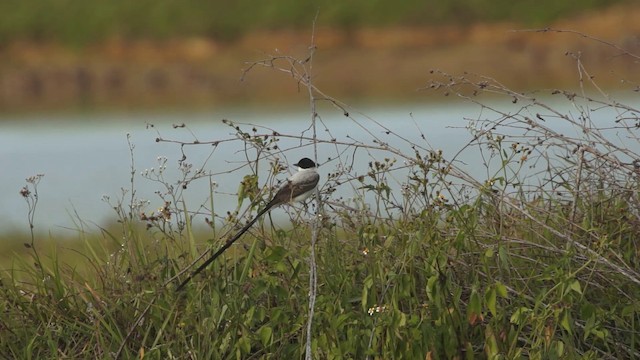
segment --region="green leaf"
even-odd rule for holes
[[[581,286],[579,281],[578,280],[574,280],[570,285],[570,289],[580,294],[582,294]]]
[[[437,289],[436,286],[438,282],[438,275],[432,275],[427,281],[427,293],[429,300],[433,301],[436,297],[437,293]]]
[[[488,359],[492,359],[497,357],[499,353],[499,348],[497,340],[494,332],[492,326],[487,326],[485,330],[485,345],[484,349]]]
[[[477,321],[478,316],[482,314],[481,300],[476,290],[473,290],[470,299],[469,304],[467,308],[467,319],[470,324],[474,325]]]
[[[270,342],[272,335],[273,331],[271,327],[267,326],[262,326],[258,331],[258,335],[262,344],[262,345],[266,347]]]
[[[365,312],[368,308],[368,299],[369,289],[372,287],[373,283],[373,279],[370,275],[364,280],[361,301],[362,307]]]
[[[252,202],[258,191],[258,177],[255,175],[245,175],[239,185],[238,190],[238,207],[241,206],[245,198],[249,198]]]
[[[372,276],[370,275],[366,277],[363,283],[364,287],[368,289],[372,287],[374,281]]]
[[[510,322],[517,325],[521,325],[525,322],[528,317],[528,316],[532,311],[531,309],[524,307],[520,307],[513,313],[510,319]]]
[[[498,251],[500,262],[500,267],[506,270],[510,270],[509,261],[509,256],[505,247],[501,245],[499,245]]]
[[[238,341],[237,346],[241,353],[245,354],[249,354],[251,350],[251,346],[249,338],[246,336],[242,336]]]
[[[609,330],[607,329],[599,328],[595,328],[591,330],[591,333],[597,337],[601,340],[606,340],[609,336]]]
[[[560,321],[560,325],[570,334],[572,334],[572,330],[571,323],[572,323],[570,313],[566,308],[563,312],[562,317]]]
[[[557,358],[561,358],[564,354],[565,345],[564,342],[560,341],[557,341],[552,344],[552,351],[556,350],[555,351],[555,354]]]
[[[287,251],[284,247],[280,246],[275,246],[271,248],[269,253],[265,258],[265,260],[272,262],[278,262],[282,260],[286,255]]]
[[[407,325],[407,317],[405,313],[401,312],[400,314],[401,314],[399,326],[403,327]]]
[[[503,298],[507,298],[508,296],[507,289],[505,285],[498,281],[496,281],[495,286],[495,287],[497,294],[498,295]]]
[[[466,356],[465,358],[469,360],[473,360],[475,351],[472,343],[467,341],[465,344],[465,350]]]
[[[495,316],[497,315],[496,304],[496,300],[497,296],[496,289],[495,287],[489,287],[485,293],[485,301],[490,312]]]

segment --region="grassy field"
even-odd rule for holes
[[[38,234],[3,242],[23,243],[12,249],[20,255],[2,265],[0,352],[6,358],[280,359],[309,357],[320,359],[439,359],[443,358],[624,359],[640,356],[640,300],[638,155],[616,141],[622,137],[638,141],[637,108],[598,91],[597,83],[587,77],[581,85],[584,93],[551,91],[547,94],[571,105],[577,112],[565,113],[538,99],[542,92],[517,92],[487,78],[434,72],[429,90],[477,103],[482,113],[466,129],[475,136],[465,149],[482,155],[487,177],[472,178],[456,153],[443,153],[422,142],[410,142],[400,137],[395,148],[381,135],[368,142],[330,138],[318,122],[311,124],[319,133],[300,140],[311,153],[315,146],[330,146],[333,169],[324,168],[320,194],[309,208],[289,208],[292,226],[281,227],[262,221],[180,293],[174,290],[204,250],[218,248],[240,223],[265,203],[254,199],[269,198],[270,182],[249,171],[258,165],[272,169],[271,175],[283,178],[278,138],[301,134],[274,134],[257,127],[229,123],[254,166],[239,170],[248,172],[236,213],[215,214],[216,190],[212,185],[205,214],[180,198],[178,189],[195,181],[211,181],[206,173],[195,171],[186,163],[179,164],[184,176],[178,182],[166,178],[163,199],[172,199],[162,208],[141,216],[133,188],[112,205],[119,221],[109,229],[79,228],[77,238],[62,241]],[[288,57],[274,67],[311,94],[311,114],[317,102],[332,102],[348,121],[361,121],[370,132],[397,138],[397,134],[328,97],[308,81],[307,62]],[[29,178],[21,194],[28,204],[30,220],[37,209],[37,188],[40,177]],[[369,154],[368,169],[354,177],[351,153]],[[517,113],[483,103],[485,94],[522,107]],[[591,121],[594,110],[610,109],[611,119],[596,125]],[[352,198],[332,197],[335,188],[351,188]],[[549,126],[552,122],[565,124],[566,133]]]

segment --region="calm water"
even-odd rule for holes
[[[76,213],[85,221],[100,224],[113,218],[113,210],[101,199],[106,195],[114,202],[122,193],[121,188],[130,188],[131,157],[127,142],[127,133],[135,147],[133,160],[136,171],[136,197],[150,201],[147,212],[153,211],[163,203],[154,192],[163,190],[161,184],[139,176],[144,169],[158,168],[158,156],[167,158],[166,180],[174,183],[178,178],[177,161],[182,156],[179,145],[154,142],[159,131],[164,138],[191,141],[196,137],[200,142],[233,138],[233,129],[222,123],[221,119],[229,119],[237,123],[250,123],[268,127],[283,134],[302,134],[310,125],[309,111],[258,112],[250,110],[227,109],[206,112],[156,113],[126,113],[21,117],[13,119],[7,118],[0,123],[0,163],[2,167],[0,179],[0,231],[27,230],[27,205],[18,192],[29,175],[45,174],[38,187],[40,196],[35,220],[37,229],[44,231],[62,231],[66,228],[75,229]],[[444,149],[445,155],[454,153],[472,138],[463,127],[467,124],[466,118],[478,118],[478,108],[470,104],[454,105],[410,105],[360,108],[367,117],[352,112],[355,122],[343,116],[341,112],[326,108],[319,113],[330,132],[320,131],[318,136],[351,142],[355,140],[369,143],[374,135],[393,145],[410,151],[400,140],[386,134],[381,125],[389,128],[411,141],[436,149]],[[209,145],[190,146],[184,150],[194,167],[217,173],[232,169],[247,161],[240,141],[223,143],[212,152],[213,147]],[[313,157],[312,147],[296,148],[301,142],[284,138],[279,145],[289,162],[293,163],[303,156]],[[219,185],[219,192],[233,194],[242,175],[249,173],[247,168],[228,175],[218,175],[213,178]],[[184,195],[191,209],[195,210],[209,193],[204,181],[187,189]],[[355,173],[366,173],[369,155],[362,151],[355,155]],[[336,157],[338,151],[334,145],[321,145],[318,150],[321,164],[328,157]],[[231,195],[218,201],[215,208],[218,213],[235,208],[235,198]],[[319,169],[323,177],[337,164],[329,163]],[[186,123],[189,129],[173,129],[173,123]],[[468,165],[473,167],[473,151],[469,151]],[[354,153],[345,153],[340,156],[352,157]],[[420,132],[424,133],[427,142],[421,139]],[[250,131],[251,127],[246,125],[243,130]],[[147,123],[155,124],[153,128],[148,128]]]

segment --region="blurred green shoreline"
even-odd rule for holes
[[[348,102],[409,102],[434,100],[432,91],[421,91],[431,80],[431,70],[438,69],[453,75],[461,75],[467,72],[495,78],[511,88],[522,90],[578,87],[580,74],[576,70],[574,57],[578,55],[590,74],[602,88],[623,91],[637,89],[637,64],[630,58],[613,52],[611,47],[572,33],[521,31],[526,28],[542,29],[548,26],[558,29],[570,29],[618,45],[631,52],[640,52],[640,6],[628,3],[548,22],[523,19],[519,22],[478,22],[425,25],[412,23],[354,27],[318,25],[314,37],[318,49],[314,54],[313,71],[315,84],[329,95]],[[249,29],[234,36],[232,41],[187,32],[182,36],[113,37],[81,45],[46,38],[31,40],[3,39],[0,53],[0,114],[53,111],[165,108],[201,108],[271,104],[277,107],[306,100],[306,94],[288,79],[258,66],[244,74],[252,62],[287,55],[306,59],[311,39],[311,25],[306,30]]]

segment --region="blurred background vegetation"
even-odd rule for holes
[[[309,45],[313,20],[317,14],[316,40],[319,50],[316,59],[316,83],[329,93],[348,101],[425,101],[425,95],[415,91],[426,83],[428,70],[437,68],[454,73],[473,72],[508,81],[508,85],[523,89],[575,85],[577,77],[557,56],[569,51],[579,51],[595,75],[608,74],[601,86],[619,83],[620,79],[628,79],[635,68],[629,59],[612,57],[597,44],[572,36],[511,31],[552,27],[577,30],[623,46],[631,52],[638,48],[640,6],[632,1],[619,0],[551,1],[491,1],[467,0],[394,2],[359,0],[346,2],[281,0],[268,2],[187,0],[135,1],[6,0],[0,5],[0,112],[111,108],[206,107],[222,105],[289,103],[296,98],[297,88],[270,74],[251,74],[245,83],[240,81],[246,62],[263,59],[272,54],[303,54]]]
[[[562,17],[584,11],[624,2],[623,0],[527,0],[523,1],[497,0],[493,1],[471,0],[425,1],[412,0],[399,2],[357,0],[339,3],[327,0],[307,1],[283,0],[264,2],[241,0],[232,2],[216,0],[167,0],[153,1],[99,0],[90,2],[67,0],[8,0],[0,3],[0,40],[4,42],[16,39],[43,41],[58,41],[68,45],[81,46],[115,37],[131,39],[142,38],[164,39],[187,36],[203,36],[228,41],[234,40],[248,32],[266,29],[308,29],[318,9],[322,25],[348,29],[366,26],[394,26],[448,24],[466,25],[470,23],[486,21],[514,21],[530,25],[542,25]]]

